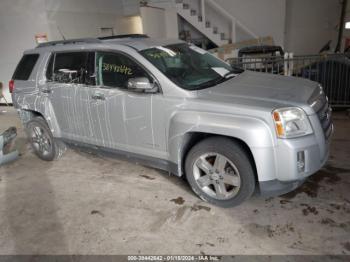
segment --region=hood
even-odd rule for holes
[[[260,73],[249,71],[245,71],[245,72],[233,78],[213,87],[198,91],[199,97],[224,103],[232,101],[236,103],[242,101],[240,104],[244,103],[245,105],[248,101],[256,106],[266,107],[293,106],[298,106],[303,108],[307,113],[311,113],[308,105],[308,101],[312,95],[318,88],[318,83],[306,79],[293,77],[288,77],[264,73]]]

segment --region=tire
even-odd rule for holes
[[[45,120],[41,117],[35,117],[26,124],[26,132],[31,146],[37,156],[41,159],[47,161],[52,161],[58,159],[62,155],[66,148],[64,143],[54,138]]]
[[[256,179],[255,178],[255,171],[246,151],[239,143],[227,138],[215,137],[211,137],[200,142],[193,147],[189,152],[185,161],[185,167],[186,177],[193,191],[203,200],[215,205],[226,208],[236,206],[240,204],[251,197],[255,190]]]

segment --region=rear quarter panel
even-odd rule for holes
[[[24,124],[30,120],[31,116],[31,112],[35,112],[43,116],[47,122],[51,131],[55,137],[60,137],[60,132],[53,109],[47,95],[41,92],[40,86],[45,85],[46,81],[45,73],[48,61],[50,54],[49,52],[38,52],[40,56],[28,80],[24,81],[15,80],[15,88],[12,94],[12,98],[14,106],[18,111],[21,119]]]

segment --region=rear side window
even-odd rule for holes
[[[85,84],[94,85],[94,63],[91,67],[90,61],[94,61],[94,52],[69,52],[67,53],[57,53],[52,55],[48,64],[46,76],[49,81],[53,81],[61,83],[68,83]]]
[[[28,80],[38,59],[40,55],[36,54],[29,54],[23,56],[18,65],[12,78],[12,79],[17,80]]]

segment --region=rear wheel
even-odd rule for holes
[[[27,135],[30,143],[36,155],[41,159],[47,161],[51,161],[56,159],[64,153],[65,146],[62,142],[55,140],[45,120],[41,117],[36,117],[28,122],[26,128]]]
[[[200,142],[191,149],[187,156],[185,165],[186,177],[194,192],[202,199],[213,204],[223,207],[232,207],[240,204],[251,196],[255,189],[255,178],[253,166],[244,148],[239,144],[227,138],[213,137]]]

